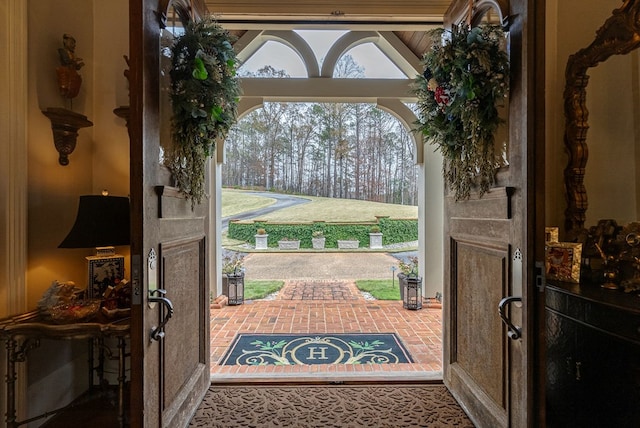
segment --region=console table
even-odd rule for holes
[[[37,310],[19,315],[0,320],[0,340],[6,341],[7,363],[7,373],[6,377],[7,391],[6,404],[7,408],[6,421],[8,428],[15,428],[41,418],[50,416],[59,412],[64,412],[69,406],[21,421],[17,421],[16,412],[16,396],[15,391],[17,379],[16,364],[26,361],[29,352],[40,345],[40,339],[69,340],[89,340],[89,383],[90,391],[94,386],[94,370],[97,374],[100,386],[104,386],[104,372],[105,352],[104,339],[109,338],[116,338],[118,345],[118,420],[120,428],[125,425],[125,404],[124,400],[126,375],[125,370],[125,360],[128,355],[126,351],[126,341],[130,333],[130,318],[115,320],[108,319],[100,314],[91,322],[56,324],[46,320]],[[98,353],[98,361],[96,366],[94,360],[94,352],[96,348]]]

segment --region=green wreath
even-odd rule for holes
[[[478,189],[481,197],[495,182],[495,173],[500,164],[500,157],[496,155],[494,148],[494,134],[500,124],[504,122],[499,115],[498,107],[508,95],[509,85],[509,60],[504,45],[506,40],[504,31],[498,26],[484,25],[470,29],[466,26],[453,27],[451,33],[441,29],[430,30],[432,46],[422,59],[424,74],[416,79],[414,87],[418,100],[418,113],[417,130],[421,132],[434,144],[444,157],[443,172],[446,181],[458,200],[468,199],[472,189]]]
[[[197,22],[190,22],[186,25],[184,34],[177,37],[171,48],[172,69],[170,71],[172,112],[172,138],[173,144],[167,155],[167,165],[171,171],[177,187],[190,199],[193,205],[201,202],[205,194],[204,175],[207,157],[213,155],[216,140],[225,138],[230,128],[236,122],[238,98],[240,94],[239,82],[236,76],[237,59],[231,43],[231,36],[211,17],[207,17]]]

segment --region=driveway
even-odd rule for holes
[[[248,192],[248,194],[274,199],[277,201],[270,206],[251,211],[241,213],[231,216],[222,218],[222,231],[226,230],[230,220],[246,220],[263,216],[272,212],[293,206],[310,202],[310,200],[305,198],[290,195],[267,192]]]
[[[386,253],[318,253],[303,252],[299,253],[250,253],[245,258],[245,275],[247,279],[264,280],[282,280],[293,279],[302,280],[306,279],[325,280],[386,279],[396,278],[398,259]],[[392,267],[396,268],[395,272]]]

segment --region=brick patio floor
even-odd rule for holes
[[[404,310],[401,301],[389,301],[367,300],[357,289],[353,281],[330,280],[318,281],[304,280],[285,280],[285,285],[274,300],[249,301],[237,306],[228,306],[211,310],[211,368],[212,380],[216,382],[235,381],[306,380],[372,379],[377,378],[405,380],[410,379],[441,379],[442,355],[442,309],[427,307],[427,301],[420,311]],[[222,366],[218,364],[236,334],[241,333],[397,333],[413,358],[414,363],[400,364],[348,365],[343,364],[329,365],[264,366]]]

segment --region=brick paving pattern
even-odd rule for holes
[[[229,306],[211,310],[211,363],[212,379],[225,377],[300,376],[323,374],[361,374],[372,377],[378,373],[401,372],[440,372],[442,367],[442,309],[428,307],[415,311],[404,309],[400,301],[365,300],[357,290],[353,281],[311,281],[287,280],[279,295],[273,300],[246,301],[243,305]],[[237,332],[248,333],[349,333],[374,332],[398,334],[412,356],[414,363],[406,364],[341,365],[249,366],[220,366],[218,364]]]
[[[280,291],[277,298],[280,300],[359,300],[360,294],[354,282],[336,281],[287,281],[286,285]]]

